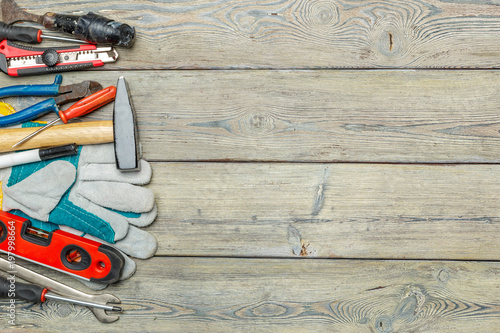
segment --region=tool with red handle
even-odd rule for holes
[[[43,48],[37,48],[19,45],[7,40],[0,41],[0,70],[11,76],[20,76],[40,74],[55,73],[92,68],[102,66],[106,63],[117,61],[118,55],[115,49],[111,47],[98,47],[93,44],[87,44],[75,46]]]
[[[71,119],[85,115],[109,103],[115,99],[116,95],[116,86],[110,86],[94,93],[89,96],[82,99],[74,104],[69,108],[67,110],[58,112],[59,117],[51,121],[44,126],[24,138],[12,146],[13,148],[29,140],[44,130],[52,126],[60,121],[67,123]]]
[[[119,280],[124,263],[123,255],[118,251],[110,246],[60,230],[50,232],[32,227],[30,221],[21,217],[0,210],[0,252],[4,252],[18,257],[89,281],[110,284]]]

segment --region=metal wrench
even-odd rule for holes
[[[32,283],[41,285],[54,292],[63,295],[76,298],[80,300],[95,303],[105,304],[109,303],[118,304],[122,302],[115,295],[108,294],[93,295],[85,293],[37,273],[17,264],[16,263],[13,271],[10,261],[0,257],[0,270],[10,273],[15,272],[15,276]],[[108,315],[105,310],[91,307],[88,307],[99,321],[105,323],[112,323],[120,318],[116,315]]]

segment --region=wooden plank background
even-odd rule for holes
[[[226,0],[216,1],[29,1],[18,1],[19,6],[37,14],[49,11],[81,14],[91,11],[137,27],[137,42],[132,49],[118,49],[121,59],[98,70],[64,74],[64,84],[91,79],[110,86],[123,74],[129,83],[137,111],[143,156],[153,164],[154,176],[149,186],[155,193],[160,215],[149,229],[159,240],[158,254],[151,260],[139,260],[136,275],[105,290],[121,298],[125,311],[117,323],[101,325],[87,309],[50,301],[43,305],[19,302],[17,310],[19,327],[11,327],[0,319],[1,332],[66,332],[71,325],[75,331],[214,332],[494,332],[500,324],[499,243],[499,111],[500,2],[496,1],[426,0],[375,1],[299,0],[267,1]],[[2,78],[0,85],[48,83],[54,77]],[[86,116],[85,120],[111,119],[111,105]],[[86,291],[80,283],[40,268],[36,270]],[[35,98],[8,99],[18,109],[34,103]],[[5,316],[7,302],[0,302],[0,316]]]
[[[18,321],[26,324],[16,329],[8,328],[7,332],[65,332],[68,328],[88,332],[200,332],[241,331],[268,332],[463,332],[495,332],[499,311],[498,264],[485,262],[399,261],[327,260],[310,259],[306,260],[157,257],[146,262],[140,261],[137,275],[125,283],[108,287],[107,291],[120,295],[125,309],[118,322],[107,324],[98,323],[90,312],[79,307],[50,301],[42,305],[18,302]],[[71,278],[59,277],[63,282],[72,283]]]
[[[48,0],[36,1],[24,0],[17,3],[37,15],[49,11],[82,14],[90,10],[133,25],[138,29],[137,44],[130,50],[122,50],[120,62],[106,67],[126,69],[217,68],[379,68],[498,68],[500,33],[500,9],[496,0],[443,1],[437,0],[388,0],[384,1],[344,0],[266,0],[260,1],[226,0],[213,1],[193,0],[151,1],[137,0],[124,2],[118,1],[52,1]]]
[[[99,81],[105,86],[115,84],[118,77],[124,74],[129,82],[137,112],[144,155],[151,161],[236,162],[337,162],[434,163],[498,163],[500,135],[499,131],[500,115],[497,110],[500,100],[497,87],[500,77],[499,71],[403,71],[387,70],[377,71],[363,70],[337,71],[327,70],[305,71],[194,71],[171,70],[167,71],[107,71]],[[64,74],[63,84],[97,79],[95,71]],[[84,118],[94,120],[109,119],[112,107],[110,105]],[[11,101],[20,109],[33,103],[34,97]],[[34,84],[52,83],[52,77],[30,77]],[[19,78],[6,78],[2,83],[6,85],[20,84]]]

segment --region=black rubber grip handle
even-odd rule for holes
[[[57,66],[51,67],[45,66],[29,68],[20,68],[12,75],[17,76],[38,75],[43,74],[58,73],[70,71],[74,71],[87,69],[95,67],[91,61],[87,63],[83,63],[64,65]],[[2,68],[1,63],[1,54],[0,57],[0,69]]]
[[[64,32],[85,41],[98,44],[109,44],[126,47],[130,47],[134,44],[135,38],[135,28],[128,25],[117,22],[97,14],[90,12],[84,16],[70,15],[66,15],[51,13],[45,14],[43,24],[48,29]]]
[[[20,299],[32,302],[44,302],[43,296],[45,289],[41,287],[36,285],[17,282],[14,280],[9,280],[3,277],[0,277],[0,298],[11,298]]]
[[[0,40],[6,39],[12,41],[18,41],[30,43],[41,43],[41,30],[36,28],[8,25],[4,23],[0,22]]]
[[[74,144],[70,144],[68,145],[60,146],[43,149],[39,149],[39,156],[41,161],[72,155],[76,155],[78,152],[78,145]]]

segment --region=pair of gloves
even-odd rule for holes
[[[78,155],[17,166],[0,170],[1,191],[3,196],[1,209],[29,219],[34,227],[49,231],[60,229],[104,243],[109,243],[124,254],[125,262],[121,279],[129,278],[135,271],[135,262],[127,256],[143,259],[152,257],[156,251],[157,242],[153,235],[139,228],[147,226],[153,222],[157,214],[153,191],[141,186],[150,182],[152,174],[151,166],[144,160],[140,161],[141,170],[136,172],[121,172],[116,169],[113,144],[80,146]],[[103,289],[106,285],[81,280],[89,287],[96,290]]]

